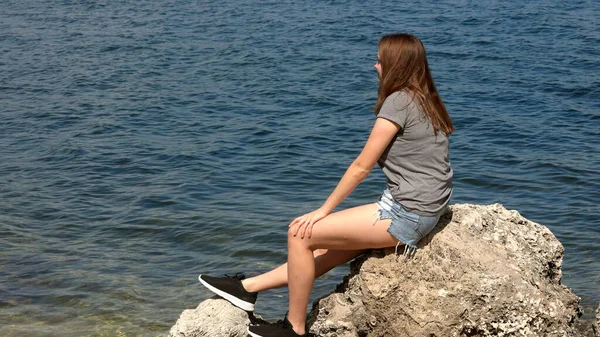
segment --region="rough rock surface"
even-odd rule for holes
[[[247,328],[250,322],[248,315],[246,312],[232,305],[228,302],[222,299],[216,297],[201,302],[196,309],[185,310],[170,331],[170,337],[247,337]]]
[[[548,229],[496,204],[488,206],[468,205],[454,205],[442,219],[435,231],[422,241],[421,248],[412,259],[396,259],[396,255],[383,252],[374,252],[355,261],[351,273],[337,292],[321,299],[313,305],[310,317],[311,331],[320,336],[353,337],[364,336],[573,336],[577,334],[573,325],[579,314],[579,298],[560,283],[564,248]]]
[[[501,204],[487,206],[469,205],[453,205],[435,230],[420,243],[420,248],[410,260],[395,256],[393,249],[373,251],[351,263],[351,272],[335,292],[315,302],[309,317],[310,331],[320,337],[439,336],[545,336],[594,337],[577,326],[580,313],[579,298],[560,283],[563,247],[547,228],[522,217],[515,211],[506,210]],[[184,311],[176,325],[171,330],[171,337],[189,337],[204,336],[223,337],[246,336],[246,328],[251,318],[243,311],[222,300],[211,299],[200,304],[197,309]],[[590,321],[586,329],[592,331]]]

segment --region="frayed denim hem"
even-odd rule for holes
[[[388,232],[398,240],[398,241],[395,247],[394,253],[397,260],[400,255],[398,253],[398,249],[401,244],[405,245],[402,255],[404,259],[408,259],[413,258],[418,248],[416,245],[412,245],[406,242],[410,241],[393,234],[388,230]],[[377,216],[373,223],[374,227],[379,220],[385,220],[389,219],[393,221],[394,218],[390,212],[383,208],[379,201],[375,203],[378,205],[378,210],[373,214]]]

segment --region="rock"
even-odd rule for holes
[[[248,314],[244,311],[217,297],[200,302],[196,309],[185,310],[170,331],[169,337],[247,337],[247,328],[250,322]]]
[[[435,230],[420,243],[420,248],[412,258],[397,257],[392,249],[373,251],[351,262],[351,272],[332,294],[315,301],[308,320],[311,332],[320,337],[426,336],[430,337],[475,336],[541,336],[594,337],[590,323],[577,320],[581,313],[578,297],[560,283],[564,248],[547,228],[524,218],[516,211],[510,211],[498,204],[486,206],[465,205],[452,205]],[[170,332],[170,337],[189,337],[204,336],[219,337],[246,336],[248,323],[257,319],[221,299],[210,299],[203,302],[194,310],[185,310]],[[600,322],[600,307],[596,317]]]
[[[600,304],[596,311],[596,320],[593,326],[595,333],[597,337],[600,337]]]
[[[496,204],[488,206],[466,205],[453,205],[434,232],[421,241],[421,247],[412,259],[397,258],[392,250],[374,251],[351,263],[351,273],[334,293],[315,302],[309,317],[311,332],[323,337],[399,336],[579,336],[573,324],[580,315],[579,298],[561,284],[561,268],[564,248],[548,229]]]

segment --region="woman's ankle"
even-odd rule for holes
[[[257,292],[253,278],[248,278],[241,281],[242,285],[246,291],[251,292]]]
[[[289,320],[289,317],[286,317],[289,323],[291,324],[292,328],[296,334],[300,335],[304,335],[306,333],[305,326],[305,322],[293,322]]]
[[[297,329],[293,327],[294,332],[299,335],[302,336],[306,334],[305,329],[299,330],[301,329]]]

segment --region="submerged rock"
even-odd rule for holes
[[[600,304],[596,311],[596,320],[593,326],[595,332],[597,337],[600,337]]]
[[[333,293],[313,303],[308,322],[311,332],[320,337],[439,336],[588,336],[576,328],[581,311],[578,297],[560,283],[564,248],[547,228],[524,218],[517,212],[506,210],[501,204],[487,206],[469,205],[453,205],[430,235],[423,239],[416,254],[410,260],[395,255],[393,249],[372,251],[351,263],[351,272]],[[171,337],[211,336],[215,337],[246,336],[246,328],[250,321],[247,313],[222,300],[211,299],[201,303],[195,310],[186,310],[171,331]]]

